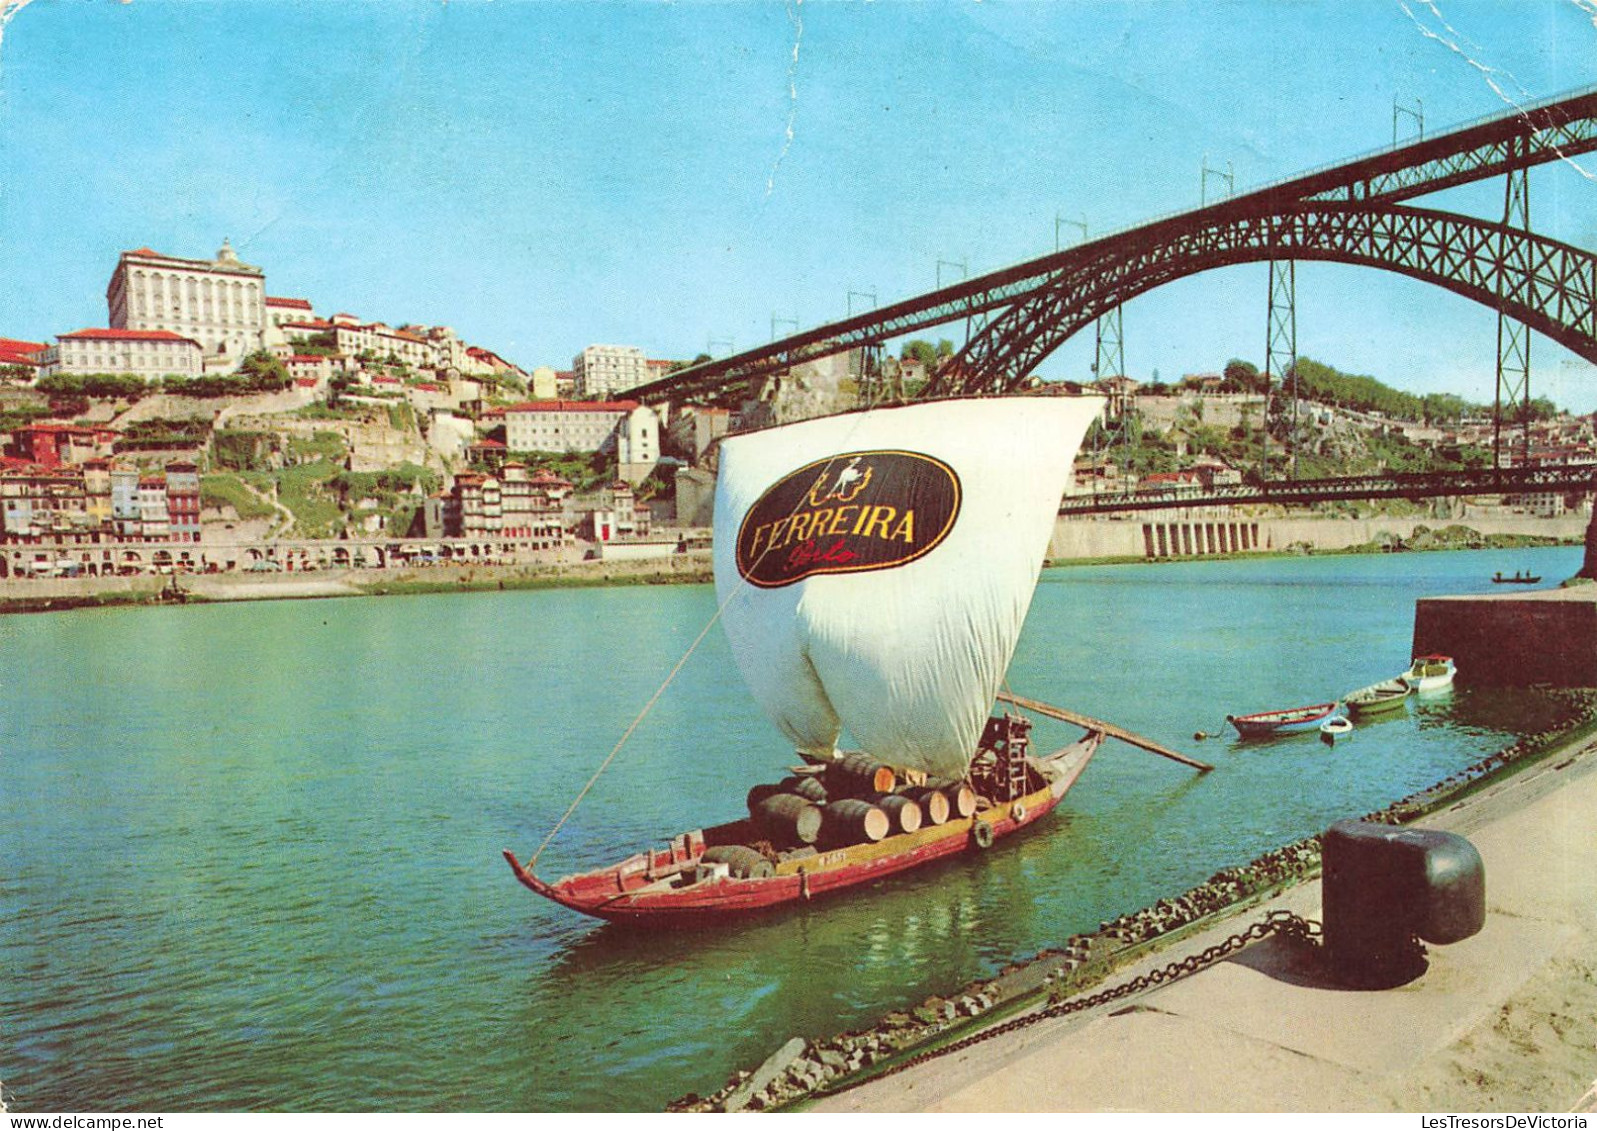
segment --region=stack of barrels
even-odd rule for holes
[[[751,819],[778,849],[810,845],[828,849],[881,841],[890,834],[915,832],[926,824],[940,825],[955,817],[968,817],[975,812],[976,795],[967,784],[957,783],[940,788],[926,785],[901,788],[895,771],[869,755],[855,753],[827,766],[821,773],[794,775],[774,785],[759,785],[750,790],[747,800]]]

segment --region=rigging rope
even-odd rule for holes
[[[730,602],[750,587],[746,585],[735,587],[720,604],[699,634],[628,727],[529,859],[525,867],[530,871],[541,855],[657,703],[720,618]],[[853,426],[845,435],[845,441],[852,438],[869,410],[858,414]],[[788,514],[789,519],[798,512],[804,501],[801,494]],[[822,474],[829,470],[839,457],[834,455],[827,458]],[[755,567],[771,551],[768,545],[755,560]]]
[[[527,864],[529,871],[584,798],[653,708],[719,619],[727,604],[740,591],[734,590],[720,606],[626,730],[530,858]]]

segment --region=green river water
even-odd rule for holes
[[[1326,700],[1406,667],[1415,597],[1491,590],[1491,572],[1528,568],[1555,582],[1579,568],[1580,549],[1076,567],[1045,572],[1009,679],[1015,691],[1105,718],[1217,763],[1206,777],[1119,744],[1107,745],[1057,812],[1022,838],[864,891],[712,933],[628,933],[549,905],[515,884],[498,851],[531,852],[713,613],[709,586],[646,587],[94,610],[0,619],[0,1077],[13,1110],[654,1110],[687,1091],[710,1091],[791,1036],[833,1034],[984,975],[1275,846],[1384,805],[1557,718],[1557,708],[1535,693],[1454,690],[1327,748],[1310,736],[1254,745],[1192,736],[1222,730],[1223,716]],[[600,864],[682,830],[738,815],[748,785],[779,776],[790,755],[745,693],[716,629],[545,854],[539,869],[550,876]],[[1041,745],[1080,733],[1042,722]]]

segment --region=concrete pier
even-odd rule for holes
[[[1414,655],[1438,653],[1454,657],[1461,681],[1474,686],[1525,686],[1538,683],[1564,687],[1597,687],[1597,583],[1534,592],[1428,598],[1417,601],[1413,639]]]
[[[1597,742],[1493,784],[1421,824],[1466,835],[1481,853],[1486,869],[1487,919],[1480,935],[1430,951],[1428,972],[1402,988],[1374,991],[1349,989],[1329,981],[1310,956],[1278,937],[1255,944],[1196,974],[1075,1016],[1047,1020],[817,1102],[812,1110],[861,1112],[1224,1111],[1593,1111],[1597,1095],[1597,915],[1590,894],[1597,854],[1588,816],[1597,804]],[[1319,917],[1320,884],[1312,882],[1117,973],[1116,983],[1209,947],[1274,908]]]

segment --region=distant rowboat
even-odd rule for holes
[[[1334,701],[1309,706],[1237,716],[1229,715],[1226,720],[1245,738],[1268,737],[1280,734],[1313,730],[1335,712],[1338,704]]]
[[[1367,716],[1395,710],[1402,706],[1410,692],[1410,688],[1403,678],[1399,677],[1376,683],[1349,693],[1343,698],[1351,716]]]
[[[1491,579],[1493,583],[1506,584],[1532,584],[1539,583],[1542,579],[1540,575],[1531,575],[1517,570],[1512,576],[1505,576],[1498,570]]]

